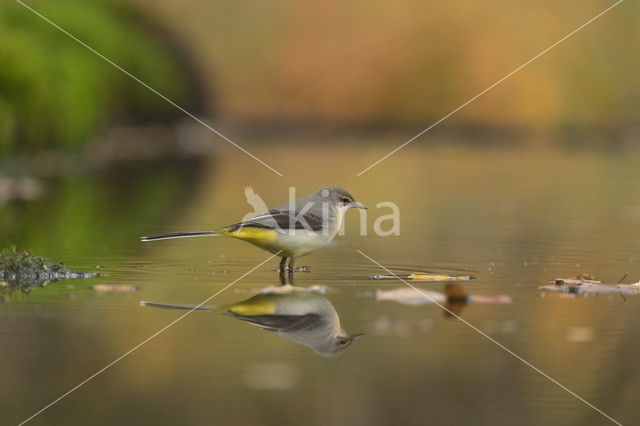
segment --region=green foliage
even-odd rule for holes
[[[30,151],[40,148],[62,147],[69,148],[81,145],[102,126],[113,120],[165,119],[178,113],[173,107],[63,33],[17,3],[8,2],[0,5],[0,108],[0,152]],[[177,62],[168,49],[138,22],[115,3],[107,1],[56,0],[32,4],[35,9],[100,53],[176,102],[183,104],[187,101],[188,86]]]

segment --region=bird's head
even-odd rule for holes
[[[313,348],[316,353],[323,356],[330,357],[334,357],[342,354],[345,350],[351,346],[352,342],[365,335],[362,333],[360,333],[349,335],[342,330],[341,329],[341,333],[333,337],[329,344],[324,345]]]
[[[353,208],[366,209],[365,206],[355,201],[354,197],[348,192],[344,189],[340,187],[336,186],[327,186],[318,190],[316,194],[327,200],[332,204],[339,208],[346,210]]]

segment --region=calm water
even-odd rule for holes
[[[356,252],[356,248],[402,275],[418,271],[475,275],[478,280],[461,282],[470,295],[511,295],[513,304],[471,304],[462,309],[462,317],[625,425],[639,420],[640,364],[639,297],[611,295],[572,298],[542,293],[537,287],[555,277],[589,273],[609,283],[628,273],[628,282],[640,281],[640,157],[622,153],[524,148],[445,148],[416,143],[360,177],[354,175],[390,149],[383,140],[363,148],[342,144],[327,146],[316,140],[302,148],[293,143],[252,148],[255,153],[285,175],[281,178],[230,148],[199,165],[188,163],[139,167],[48,182],[49,195],[31,202],[9,202],[0,208],[2,238],[78,269],[97,270],[104,276],[86,281],[63,281],[25,293],[4,294],[0,310],[0,421],[15,425],[184,313],[138,306],[141,300],[197,304],[267,258],[268,254],[240,241],[220,238],[165,241],[141,244],[137,237],[154,232],[205,229],[232,223],[252,210],[245,200],[244,187],[251,185],[270,207],[287,201],[289,185],[301,196],[329,183],[343,186],[368,207],[367,236],[360,236],[358,212],[349,212],[345,234],[333,246],[297,261],[311,270],[295,275],[298,287],[326,286],[324,297],[334,306],[343,328],[350,333],[366,333],[337,357],[321,357],[311,349],[218,312],[193,313],[34,419],[31,424],[271,424],[275,425],[378,424],[606,424],[608,420],[456,319],[446,318],[436,305],[411,306],[367,297],[373,290],[401,288],[401,282],[369,280],[368,276],[385,272]],[[249,298],[265,287],[279,284],[275,258],[212,300],[209,304],[223,307]],[[390,211],[375,204],[394,201],[401,211],[400,236],[381,237],[373,233],[374,220]],[[97,293],[93,285],[136,285],[137,292]],[[445,283],[416,283],[425,290],[441,291]]]

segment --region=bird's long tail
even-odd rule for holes
[[[208,231],[198,231],[180,232],[160,234],[149,236],[144,236],[139,239],[143,242],[153,241],[169,239],[186,238],[199,237],[216,236],[220,236],[221,234],[216,232],[207,230]]]
[[[147,306],[159,308],[181,310],[191,310],[212,311],[216,309],[214,306],[201,305],[203,306],[196,305],[182,304],[170,304],[160,303],[148,301],[140,301],[140,306]]]

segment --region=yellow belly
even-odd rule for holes
[[[222,230],[222,234],[248,242],[268,251],[272,251],[271,249],[278,236],[275,230],[251,227],[243,227],[234,231]]]
[[[269,229],[251,227],[247,226],[233,231],[221,230],[222,234],[248,242],[258,247],[273,253],[277,253],[282,256],[291,257],[299,257],[310,253],[326,245],[333,239],[334,235],[323,235],[305,230],[296,230],[294,234],[290,235],[288,231],[280,232]]]
[[[267,295],[259,294],[249,299],[227,307],[226,310],[235,314],[248,317],[274,314],[276,310],[275,304],[273,302],[272,298]]]

